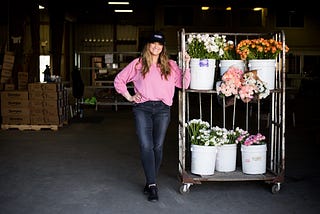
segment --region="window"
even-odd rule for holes
[[[304,27],[304,16],[302,13],[295,10],[278,10],[276,13],[276,27]]]
[[[243,27],[261,27],[262,25],[262,12],[261,10],[255,11],[251,9],[241,9],[240,12],[240,25]]]
[[[193,9],[190,7],[166,7],[164,11],[164,25],[189,25],[193,23]]]
[[[195,25],[202,26],[211,26],[222,27],[226,26],[226,23],[228,19],[227,16],[229,13],[223,9],[210,9],[212,10],[205,11],[201,11],[201,12],[196,20],[198,20],[195,24]]]

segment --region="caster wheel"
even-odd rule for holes
[[[179,190],[181,194],[186,194],[190,192],[189,185],[185,184],[181,186]]]
[[[280,184],[278,183],[279,184],[274,184],[272,187],[272,193],[274,194],[279,192],[280,190]]]

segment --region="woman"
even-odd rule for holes
[[[116,91],[125,97],[128,101],[133,102],[133,112],[135,120],[136,130],[140,146],[141,158],[143,169],[145,174],[146,184],[143,191],[148,197],[149,201],[158,201],[157,175],[162,161],[163,151],[163,145],[170,120],[170,107],[173,102],[175,87],[182,88],[182,83],[183,73],[175,61],[169,59],[166,53],[164,34],[157,32],[152,34],[150,38],[144,46],[141,57],[135,59],[131,62],[115,77],[114,84]],[[185,88],[188,88],[190,83],[189,55],[185,52],[186,71],[184,77]],[[126,85],[131,81],[134,86],[134,95],[130,94]]]

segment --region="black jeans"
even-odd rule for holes
[[[144,103],[134,104],[133,107],[133,111],[135,120],[136,128],[136,132],[140,145],[141,159],[146,179],[146,184],[155,184],[157,175],[162,161],[163,151],[163,145],[170,120],[170,106],[167,105],[160,101],[149,101]]]

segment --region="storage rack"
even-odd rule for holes
[[[108,90],[111,92],[111,96],[108,97],[103,100],[98,99],[95,106],[95,110],[97,111],[99,106],[110,106],[110,105],[115,107],[115,111],[117,111],[119,105],[132,105],[132,103],[126,100],[125,99],[122,95],[117,93],[115,90],[114,85],[113,86],[114,82],[113,80],[105,81],[96,81],[96,84],[99,84],[99,86],[93,86],[94,89]],[[127,85],[128,89],[133,89],[133,86],[131,85]]]
[[[82,51],[75,54],[75,58],[77,59],[76,64],[79,68],[82,76],[85,81],[85,89],[93,90],[95,94],[96,93],[101,92],[102,97],[97,97],[97,102],[93,105],[84,103],[84,99],[77,100],[75,106],[76,112],[80,112],[80,117],[84,116],[83,115],[83,108],[89,108],[93,107],[97,110],[103,106],[113,106],[117,112],[118,106],[131,105],[133,104],[127,101],[119,94],[115,90],[113,84],[114,78],[118,72],[119,72],[128,64],[135,58],[139,56],[141,52],[112,52],[94,51],[96,52],[88,51]],[[133,86],[132,85],[128,85],[129,90],[132,90]]]
[[[267,114],[268,123],[264,128],[267,138],[267,170],[265,174],[252,175],[244,174],[239,166],[232,172],[215,172],[213,175],[207,176],[196,175],[191,173],[188,164],[190,164],[190,144],[188,140],[186,125],[187,121],[191,120],[190,111],[192,109],[190,103],[190,96],[194,96],[198,95],[198,103],[193,102],[192,107],[199,105],[198,118],[204,119],[203,108],[210,105],[209,115],[211,126],[215,122],[212,117],[219,106],[214,107],[213,102],[218,93],[214,90],[197,90],[182,88],[179,92],[179,123],[178,127],[179,149],[179,177],[182,184],[179,189],[181,194],[189,193],[191,184],[200,184],[207,181],[264,181],[269,184],[272,184],[271,193],[277,193],[280,189],[280,184],[284,181],[285,159],[285,47],[285,36],[283,31],[265,34],[251,33],[218,33],[217,34],[232,37],[236,45],[240,38],[257,38],[267,36],[283,43],[283,50],[276,59],[276,66],[275,89],[271,90],[267,104],[269,107]],[[178,32],[178,37],[180,55],[186,51],[186,39],[192,34],[199,34],[197,33],[186,33],[184,29]],[[248,122],[250,118],[252,109],[252,103],[246,105],[245,109],[246,130],[248,130]],[[260,129],[261,119],[260,102],[258,101],[256,105],[257,109],[256,123],[257,129],[262,132]],[[179,61],[184,72],[185,72],[185,61],[180,57]],[[222,105],[223,119],[224,121],[226,110],[225,105]],[[206,97],[209,97],[210,104],[204,102]],[[212,35],[216,33],[207,33]],[[185,85],[183,77],[183,85]]]

